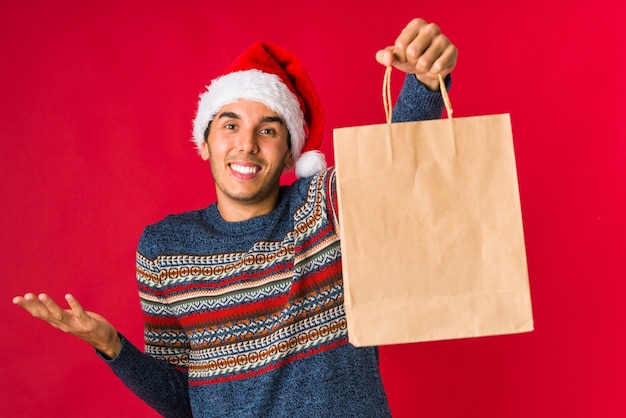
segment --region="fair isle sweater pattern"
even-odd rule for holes
[[[207,246],[205,254],[196,252],[183,254],[161,248],[155,258],[137,252],[137,276],[140,298],[145,320],[145,352],[188,373],[189,386],[198,386],[248,378],[279,368],[285,364],[347,344],[347,327],[343,303],[340,244],[337,226],[334,172],[332,167],[312,178],[303,204],[293,212],[293,223],[281,239],[256,241],[251,247],[240,251],[221,252]],[[190,243],[189,249],[198,247],[195,243]]]

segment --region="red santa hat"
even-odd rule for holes
[[[297,177],[308,177],[324,169],[327,165],[324,156],[319,150],[322,141],[324,118],[320,101],[312,82],[298,59],[287,50],[267,42],[257,42],[236,59],[223,75],[213,80],[205,92],[200,95],[197,113],[193,123],[193,139],[198,149],[201,150],[205,132],[209,124],[222,107],[242,99],[263,103],[281,116],[290,134],[292,155],[295,163]]]

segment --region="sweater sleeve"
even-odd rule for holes
[[[393,109],[392,122],[402,122],[428,120],[437,119],[441,117],[444,106],[443,98],[439,91],[435,92],[429,90],[421,83],[417,79],[413,74],[407,74],[397,101]],[[451,78],[449,74],[445,80],[446,88],[450,88]]]
[[[179,418],[192,416],[187,385],[187,374],[177,370],[172,366],[143,353],[128,341],[124,336],[120,335],[122,343],[121,351],[115,359],[108,359],[100,355],[112,370],[132,392],[161,415],[165,417]]]
[[[188,375],[189,343],[161,288],[161,276],[155,249],[157,246],[146,228],[139,242],[136,260],[137,281],[144,319],[145,353],[133,346],[129,341],[122,337],[122,348],[118,356],[113,360],[104,359],[111,369],[131,391],[164,417],[192,417],[188,388]]]

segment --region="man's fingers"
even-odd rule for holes
[[[446,75],[454,69],[458,52],[456,48],[441,31],[438,25],[428,22],[423,19],[417,18],[410,21],[395,40],[394,45],[378,52],[377,57],[378,62],[384,65],[393,65],[404,72],[413,73],[419,76],[423,75],[429,78],[436,77],[437,74]]]
[[[440,29],[436,24],[428,23],[422,19],[414,19],[406,26],[398,37],[395,42],[396,55],[401,62],[406,62],[415,65],[422,54],[430,47],[432,43],[441,33]]]
[[[419,42],[410,45],[407,49],[407,56],[410,63],[415,65],[417,71],[424,72],[429,72],[434,63],[439,59],[441,55],[446,49],[447,45],[445,37],[437,37],[439,38],[429,39],[427,44]]]
[[[28,293],[23,296],[18,296],[13,299],[13,302],[28,311],[31,315],[35,317],[42,318],[48,313],[48,309],[38,297],[38,296],[32,293]]]
[[[54,320],[58,321],[62,321],[65,312],[55,301],[46,294],[42,292],[38,298],[43,304],[47,309],[50,315]]]
[[[27,298],[34,296],[32,293],[28,293],[23,296],[17,296],[13,298],[12,302],[22,307],[27,303]]]
[[[416,73],[422,73],[441,74],[444,76],[451,72],[456,64],[457,50],[447,39],[441,39],[433,43],[418,59],[416,65]]]
[[[18,296],[13,299],[13,303],[17,304],[29,312],[32,316],[43,320],[55,326],[64,319],[66,313],[50,296],[45,293],[38,294],[28,293],[23,296]],[[80,312],[82,312],[82,308],[80,308]]]
[[[456,65],[458,54],[458,49],[452,44],[448,44],[446,48],[433,65],[431,71],[432,73],[441,74],[444,76],[448,74],[453,70]]]
[[[419,18],[415,18],[410,21],[402,30],[398,37],[396,39],[394,44],[397,49],[404,51],[418,36],[423,35],[423,28],[429,24],[423,19]]]

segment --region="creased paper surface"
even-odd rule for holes
[[[417,122],[374,125],[335,129],[334,140],[346,309],[350,342],[357,346],[379,345],[525,332],[533,329],[533,324],[515,160],[509,114]]]

